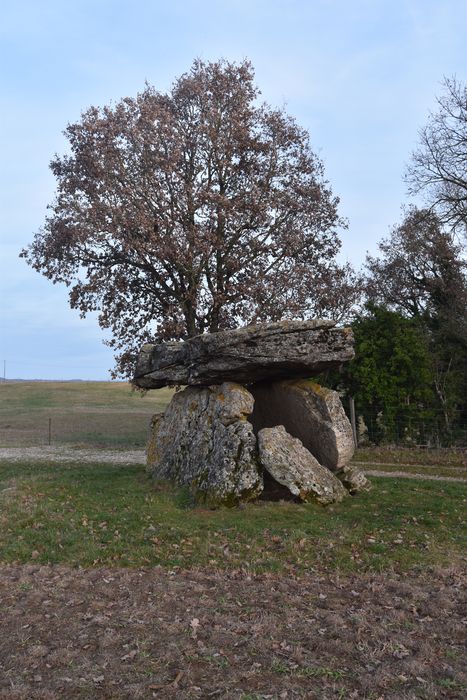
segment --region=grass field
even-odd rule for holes
[[[467,450],[459,448],[427,449],[403,447],[399,446],[381,446],[377,447],[360,447],[355,455],[359,462],[366,463],[381,463],[390,464],[396,466],[404,466],[408,467],[423,464],[428,467],[435,467],[441,464],[447,468],[463,468],[467,467]]]
[[[362,447],[357,450],[352,460],[365,470],[375,472],[416,475],[422,477],[445,477],[457,479],[467,479],[467,449],[427,449],[386,446],[377,447]]]
[[[149,421],[153,414],[164,409],[173,392],[168,389],[152,391],[142,395],[125,382],[7,382],[0,384],[0,446],[22,446],[48,444],[49,435],[49,419],[51,419],[51,443],[84,446],[124,448],[145,446]]]
[[[303,571],[315,567],[346,571],[359,570],[380,571],[395,568],[403,570],[436,564],[445,565],[460,561],[465,543],[465,508],[467,500],[467,484],[374,478],[376,487],[370,493],[348,498],[341,505],[325,508],[310,503],[301,505],[279,502],[251,504],[242,509],[223,509],[216,511],[192,508],[188,492],[154,484],[139,466],[14,463],[0,463],[0,561],[7,562],[65,563],[75,566],[140,566],[160,564],[171,567],[210,566],[224,568],[248,568],[254,571]]]
[[[160,698],[171,700],[222,698],[229,700],[415,700],[459,700],[467,692],[464,597],[467,483],[372,476],[373,490],[326,509],[318,505],[260,501],[241,508],[210,510],[193,507],[188,491],[150,481],[142,466],[104,463],[56,463],[41,461],[0,461],[0,699],[28,700]],[[53,441],[76,447],[144,447],[148,417],[163,408],[172,393],[166,390],[141,396],[124,383],[9,383],[0,386],[0,444],[22,446],[46,442],[48,417],[52,417]],[[356,458],[370,469],[422,472],[427,475],[463,475],[465,468],[464,453],[378,449],[357,451]]]

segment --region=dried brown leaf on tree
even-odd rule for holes
[[[311,148],[308,134],[285,111],[260,103],[252,66],[247,60],[238,64],[221,61],[207,63],[197,60],[188,72],[177,79],[167,95],[148,85],[134,98],[126,98],[112,106],[92,107],[64,131],[70,146],[69,154],[55,157],[50,165],[57,181],[57,194],[44,225],[22,254],[30,265],[53,281],[70,285],[69,303],[83,315],[98,310],[100,326],[112,334],[109,343],[117,354],[117,372],[131,376],[135,353],[144,342],[185,338],[196,334],[261,321],[315,316],[341,319],[349,312],[358,295],[359,283],[350,267],[335,262],[340,246],[338,229],[346,224],[338,215],[338,201],[325,178],[323,164]]]

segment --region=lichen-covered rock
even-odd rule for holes
[[[196,501],[210,506],[229,505],[255,498],[263,490],[263,481],[257,455],[256,439],[247,417],[253,411],[253,397],[244,387],[231,383],[203,388],[191,387],[175,394],[163,415],[154,419],[148,450],[148,469],[156,479],[169,479],[180,485],[188,485],[194,494]]]
[[[258,440],[260,461],[264,469],[268,471],[277,482],[287,487],[290,492],[304,501],[315,500],[324,505],[341,501],[346,493],[342,484],[330,470],[320,464],[304,446],[299,439],[293,437],[287,433],[284,427],[282,425],[263,429],[258,434]]]
[[[155,437],[157,434],[157,427],[164,414],[160,411],[152,416],[149,428],[149,437],[148,442],[146,448],[146,470],[149,474],[152,472],[154,463],[157,459],[157,455]]]
[[[337,478],[342,482],[345,487],[352,495],[354,494],[371,490],[371,485],[361,469],[353,465],[346,465],[335,473]]]
[[[300,440],[303,444],[321,464],[333,471],[341,469],[349,463],[354,451],[354,444],[352,430],[340,400],[338,393],[308,380],[293,380],[256,384],[249,388],[255,400],[254,410],[251,419],[256,433],[265,428],[283,424],[288,433]]]
[[[350,328],[335,328],[334,322],[323,320],[285,321],[199,335],[181,343],[174,342],[144,345],[139,354],[135,371],[134,384],[147,389],[173,385],[206,386],[229,381],[247,384],[264,380],[277,380],[283,378],[309,377],[330,368],[337,367],[354,356],[352,332]]]

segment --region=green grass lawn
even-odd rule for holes
[[[311,568],[350,571],[408,570],[413,568],[458,563],[465,552],[465,521],[467,485],[462,484],[374,477],[371,493],[348,498],[341,504],[326,508],[314,504],[266,503],[251,504],[242,509],[222,509],[214,511],[191,507],[188,493],[165,485],[154,485],[140,466],[12,463],[0,462],[0,562],[64,563],[75,566],[140,566],[245,568],[258,571],[302,572]]]
[[[147,439],[147,431],[150,418],[156,412],[163,411],[173,393],[172,389],[163,389],[142,394],[124,382],[8,382],[0,384],[0,446],[21,446],[47,444],[48,438],[49,418],[51,422],[51,444],[70,444],[82,446],[112,447],[119,448],[144,447]]]

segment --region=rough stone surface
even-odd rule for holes
[[[333,321],[317,320],[303,321],[283,321],[266,325],[252,326],[196,336],[183,343],[146,344],[139,355],[135,372],[134,384],[143,388],[159,388],[169,385],[191,385],[206,386],[230,381],[248,384],[264,380],[275,380],[283,378],[309,377],[327,369],[336,367],[354,356],[352,331],[348,328],[335,328]]]
[[[293,437],[287,433],[284,427],[282,425],[263,429],[258,434],[259,453],[262,466],[272,475],[275,480],[289,489],[291,493],[305,501],[315,500],[324,505],[341,501],[346,493],[342,484],[330,470],[322,466],[304,446],[299,439]]]
[[[254,411],[251,418],[255,431],[283,424],[288,433],[299,439],[321,464],[333,471],[341,469],[349,463],[354,451],[354,442],[350,423],[347,418],[337,392],[328,389],[308,380],[292,380],[258,384],[249,388],[255,400]]]
[[[159,459],[158,455],[157,438],[159,424],[164,415],[163,411],[153,415],[151,421],[149,431],[149,439],[146,448],[146,470],[148,473],[152,473],[155,464]]]
[[[352,494],[357,494],[357,493],[371,490],[371,485],[362,470],[358,467],[354,465],[347,465],[336,472],[336,476],[343,484],[346,489]]]
[[[181,485],[189,485],[198,502],[214,506],[223,504],[232,505],[238,502],[255,498],[263,490],[263,481],[257,455],[256,439],[251,425],[246,419],[253,409],[253,397],[244,387],[231,383],[204,388],[190,387],[175,394],[163,415],[155,416],[148,451],[148,469],[156,479],[169,479]]]

